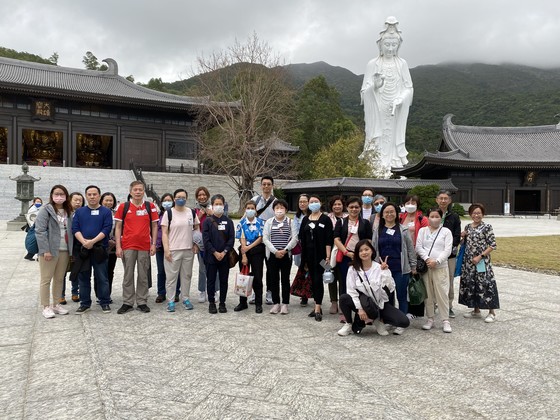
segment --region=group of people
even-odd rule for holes
[[[424,330],[432,330],[438,312],[444,333],[452,332],[450,318],[454,318],[454,280],[458,245],[463,246],[458,302],[472,308],[464,317],[481,318],[481,309],[489,309],[485,322],[494,322],[499,302],[490,256],[496,245],[491,225],[482,222],[485,212],[483,204],[474,204],[468,209],[472,220],[462,231],[460,217],[451,210],[451,193],[441,190],[436,197],[437,207],[422,215],[418,196],[408,195],[400,207],[368,188],[358,197],[331,197],[327,213],[319,195],[299,195],[297,212],[293,218],[288,217],[288,202],[273,196],[274,179],[265,175],[261,180],[261,192],[246,203],[243,216],[236,227],[226,211],[225,198],[220,194],[211,195],[205,187],[196,188],[194,209],[187,206],[188,194],[184,188],[164,194],[158,206],[145,200],[145,187],[141,181],[131,182],[128,199],[118,205],[115,196],[91,184],[85,190],[85,198],[78,193],[69,194],[63,185],[55,185],[51,190],[48,202],[40,207],[35,222],[41,277],[41,302],[45,318],[66,314],[64,294],[65,275],[69,271],[72,284],[72,299],[80,302],[77,314],[88,312],[92,306],[91,277],[93,271],[94,291],[102,311],[110,312],[114,268],[118,259],[123,261],[122,305],[116,313],[123,314],[136,308],[142,312],[150,312],[148,300],[151,283],[151,256],[155,255],[158,269],[156,303],[166,303],[166,310],[174,313],[178,302],[187,310],[193,310],[190,292],[194,258],[199,258],[198,303],[208,302],[209,314],[225,313],[229,273],[238,251],[238,268],[253,275],[252,297],[241,296],[233,310],[240,313],[254,303],[256,313],[263,313],[263,302],[271,305],[270,314],[289,314],[292,263],[305,273],[314,303],[309,317],[322,322],[325,290],[324,273],[331,270],[336,280],[329,283],[330,313],[341,315],[339,335],[358,334],[370,323],[380,335],[388,335],[387,325],[393,326],[393,334],[401,335],[412,319],[425,316]],[[408,288],[411,276],[422,276],[427,294],[425,301],[416,305],[408,304]],[[308,305],[308,297],[303,296],[299,305]]]

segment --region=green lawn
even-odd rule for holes
[[[502,238],[497,238],[497,250],[491,253],[493,263],[497,265],[527,270],[533,270],[555,274],[560,274],[560,236],[554,236],[516,237]]]

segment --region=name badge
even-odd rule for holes
[[[226,226],[224,225],[218,225],[218,229],[219,231],[223,231],[226,230]]]
[[[277,228],[282,228],[284,225],[283,221],[282,223],[277,224]]]
[[[326,227],[325,226],[324,224],[320,223],[317,225],[322,228]]]
[[[136,215],[139,216],[143,216],[148,214],[146,210],[136,210]]]
[[[250,225],[249,227],[249,231],[256,231],[257,229],[255,225]]]
[[[91,214],[92,216],[96,216],[99,215],[99,210],[97,209],[95,210],[91,210]]]
[[[356,234],[357,234],[358,229],[356,225],[352,226],[351,226],[349,230],[351,232],[349,233]]]
[[[415,225],[415,223],[413,222],[409,222],[408,224],[408,228],[410,229],[414,227]]]
[[[395,234],[395,230],[393,229],[388,228],[386,231],[387,234],[393,236]]]
[[[316,223],[312,222],[307,225],[312,229],[314,229],[316,225],[314,224]]]

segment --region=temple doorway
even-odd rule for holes
[[[83,167],[92,167],[113,168],[113,137],[106,135],[98,135],[83,133],[76,133],[76,165]]]
[[[523,213],[541,213],[541,190],[516,190],[515,193],[515,200],[514,211],[516,214]]]
[[[63,131],[58,131],[22,129],[22,160],[30,165],[53,166],[63,166]]]

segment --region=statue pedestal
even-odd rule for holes
[[[7,231],[18,231],[23,229],[20,229],[24,226],[27,226],[27,221],[25,217],[19,216],[14,219],[10,221],[7,222]]]

